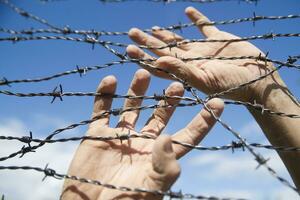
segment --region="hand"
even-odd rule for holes
[[[262,52],[251,43],[243,41],[244,42],[219,42],[191,43],[172,48],[158,49],[150,50],[159,57],[155,63],[150,63],[159,68],[164,69],[174,74],[178,77],[189,82],[189,84],[206,93],[211,94],[223,91],[240,85],[254,79],[266,73],[274,68],[270,62],[266,66],[264,62],[259,62],[253,59],[223,60],[206,60],[183,62],[180,58],[192,58],[209,56],[214,57],[227,57],[250,56],[258,57]],[[129,35],[132,40],[141,45],[156,47],[160,47],[175,41],[179,42],[184,40],[182,37],[172,32],[164,30],[159,30],[158,27],[154,27],[151,36],[136,28],[130,30]],[[264,93],[268,86],[272,86],[279,83],[283,84],[278,74],[276,73],[269,77],[234,92],[228,94],[226,97],[231,99],[252,102],[253,98],[258,100],[263,97]],[[229,33],[220,30],[214,26],[210,25],[200,25],[209,21],[204,15],[192,7],[188,7],[185,11],[187,15],[194,23],[199,24],[198,28],[207,40],[214,39],[237,39],[238,37]],[[127,47],[127,52],[130,57],[138,59],[153,59],[150,55],[133,45]],[[166,73],[147,68],[147,66],[142,66],[155,75],[165,78],[172,79]]]
[[[98,180],[102,182],[118,186],[126,186],[132,188],[143,188],[167,191],[179,176],[180,168],[176,160],[191,150],[179,145],[174,145],[171,140],[175,140],[192,144],[197,145],[216,122],[208,111],[202,110],[186,127],[175,134],[172,137],[163,135],[159,136],[167,124],[175,108],[171,108],[157,108],[140,132],[140,134],[144,134],[151,135],[158,138],[154,140],[138,138],[132,138],[121,143],[119,140],[103,141],[98,141],[86,140],[81,143],[74,157],[69,169],[69,174],[90,179]],[[158,199],[158,197],[145,193],[122,192],[102,187],[70,180],[66,180],[64,186],[62,195],[62,199]],[[135,111],[125,112],[120,116],[120,120],[116,128],[109,128],[109,116],[99,119],[91,124],[86,134],[90,136],[113,136],[125,134],[139,134],[134,129],[140,112],[136,110]],[[150,74],[145,70],[139,70],[135,75],[128,91],[128,95],[144,95],[150,82]],[[94,105],[93,117],[97,116],[111,108],[112,100],[110,97],[96,97]],[[100,93],[114,94],[116,87],[116,79],[112,76],[108,76],[102,80],[97,90]],[[179,83],[175,82],[168,87],[166,91],[166,95],[173,96],[182,96],[184,92],[183,86]],[[219,116],[223,109],[223,102],[218,99],[213,99],[208,102],[208,106]],[[132,99],[125,99],[124,109],[131,107],[137,107],[141,105],[142,100]],[[159,102],[159,105],[173,105],[178,103],[179,99],[167,99],[169,100]]]

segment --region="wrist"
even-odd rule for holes
[[[286,97],[291,96],[292,96],[286,85],[279,75],[277,71],[276,71],[271,74],[256,82],[250,86],[251,95],[250,100],[250,102],[257,103],[266,106],[270,109],[274,107],[275,108],[277,104],[282,105],[280,102],[281,99],[287,100]],[[269,73],[271,72],[275,69],[273,65],[272,65],[268,67],[269,71],[265,73]]]
[[[265,80],[257,86],[257,90],[250,102],[259,104],[263,106],[262,108],[268,109],[274,112],[277,112],[289,114],[300,114],[300,107],[298,102],[295,97],[294,97],[277,73]],[[291,142],[296,140],[292,139],[292,137],[288,130],[291,128],[290,126],[298,127],[293,123],[298,123],[294,119],[280,116],[279,115],[271,114],[262,110],[258,110],[249,106],[248,109],[253,116],[256,120],[268,138],[270,142],[274,145],[281,146],[296,146]]]

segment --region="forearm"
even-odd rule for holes
[[[282,117],[265,113],[249,108],[250,111],[260,126],[272,145],[277,146],[296,147],[300,147],[300,119],[295,119],[287,117]],[[278,111],[286,113],[296,114],[300,115],[300,109],[299,105],[292,97],[290,93],[281,79],[279,77],[278,81],[274,82],[271,84],[266,84],[267,86],[263,92],[256,96],[257,103],[263,104],[265,108],[268,108],[274,111]],[[288,170],[294,182],[298,189],[300,189],[300,170],[299,166],[300,162],[300,152],[279,152],[280,156]]]

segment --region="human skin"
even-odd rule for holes
[[[240,42],[221,42],[191,43],[172,48],[158,49],[150,50],[158,56],[158,60],[148,63],[156,67],[172,73],[184,80],[194,87],[208,94],[212,94],[224,91],[255,79],[270,72],[274,67],[272,63],[268,62],[263,62],[252,59],[224,60],[208,60],[183,62],[180,58],[191,58],[207,56],[216,57],[227,57],[250,56],[258,57],[260,55],[264,55],[257,47],[246,41]],[[300,110],[299,103],[293,97],[282,79],[276,71],[275,73],[255,83],[226,94],[225,98],[260,104],[269,109],[286,113],[291,113],[300,115]],[[277,146],[296,147],[300,147],[300,126],[299,119],[288,118],[262,113],[249,107],[249,110],[260,126],[272,145]],[[143,32],[136,28],[131,29],[128,36],[135,42],[140,45],[145,45],[155,47],[161,47],[171,42],[184,40],[184,38],[171,32],[153,27],[152,36]],[[202,25],[210,20],[193,7],[188,7],[185,11],[187,16],[195,23],[205,38],[210,39],[234,39],[239,37],[220,30],[216,27],[211,25]],[[278,152],[298,189],[300,188],[300,152]],[[152,59],[154,58],[133,44],[127,47],[127,53],[131,58],[142,59]],[[146,65],[140,65],[155,75],[164,78],[173,79],[162,71],[153,70]]]
[[[151,190],[158,190],[167,191],[176,180],[180,173],[180,167],[177,161],[180,157],[184,156],[190,149],[176,144],[172,144],[172,140],[188,143],[194,145],[198,144],[213,126],[215,122],[215,118],[208,111],[204,109],[184,128],[171,136],[161,135],[176,107],[171,107],[167,108],[156,108],[143,128],[139,132],[134,129],[139,116],[138,110],[123,113],[116,128],[109,127],[109,116],[104,117],[90,124],[89,128],[86,135],[91,136],[113,136],[127,134],[143,134],[150,135],[157,138],[153,140],[140,138],[132,138],[121,142],[120,140],[103,141],[83,140],[79,146],[69,168],[68,174],[90,179],[117,186],[125,186],[131,188],[145,188]],[[161,199],[164,197],[145,193],[124,192],[94,185],[71,180],[65,180],[61,197],[61,199],[82,199],[86,200],[105,199]],[[144,95],[148,87],[150,80],[150,73],[145,70],[137,70],[127,94],[137,96]],[[99,96],[95,98],[92,118],[100,115],[104,112],[111,109],[112,98],[108,97]],[[97,89],[97,93],[114,94],[116,89],[117,81],[114,76],[108,76],[103,79]],[[166,95],[171,96],[182,96],[185,91],[181,83],[173,82],[166,90]],[[221,100],[216,98],[209,101],[207,105],[219,116],[222,113],[224,105]],[[142,100],[134,99],[126,99],[123,108],[137,107],[141,105]],[[178,103],[179,99],[169,99],[164,101],[160,101],[158,105],[173,105]]]

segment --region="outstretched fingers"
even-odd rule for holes
[[[149,85],[150,81],[150,73],[143,69],[139,69],[135,74],[128,91],[127,95],[136,96],[140,96],[144,95]],[[124,112],[120,117],[119,123],[118,123],[117,127],[121,127],[131,129],[133,130],[134,128],[140,112],[139,110],[134,110],[132,111]],[[133,108],[141,106],[142,100],[143,99],[130,98],[126,99],[124,105],[123,109]]]
[[[136,28],[132,28],[129,32],[129,37],[135,42],[140,45],[146,46],[151,48],[149,50],[159,56],[182,56],[184,53],[184,51],[176,47],[169,48],[165,47],[167,44],[159,39],[148,34]],[[165,48],[160,48],[163,47]]]
[[[213,112],[217,118],[218,117],[219,117],[223,111],[224,107],[224,102],[220,99],[216,98],[211,100],[206,104],[207,106],[210,110],[205,109],[205,108],[201,110],[199,114],[184,128],[176,133],[176,134],[172,136],[172,139],[177,141],[194,145],[196,145],[203,139],[213,126],[215,124],[216,120],[214,116],[213,116],[211,112]],[[179,145],[174,144],[173,147],[176,154],[177,158],[181,157],[191,150],[192,149]]]
[[[144,127],[141,131],[142,132],[150,133],[155,135],[159,135],[166,126],[174,111],[175,111],[175,107],[173,106],[172,107],[156,108]],[[182,84],[177,82],[173,82],[167,89],[165,93],[166,96],[182,96],[184,92],[184,89]],[[158,105],[160,106],[177,105],[180,101],[180,99],[167,99],[159,101]]]
[[[154,64],[155,62],[156,61],[151,62],[146,60],[153,60],[157,59],[153,57],[146,53],[141,49],[134,45],[129,45],[126,50],[127,53],[130,58],[142,60],[144,61],[141,61],[137,62],[140,66],[148,71],[152,74],[159,77],[164,78],[169,78],[169,76],[165,73],[156,69]]]
[[[111,109],[112,101],[113,100],[112,96],[115,92],[117,84],[117,79],[113,76],[107,76],[102,80],[97,89],[97,93],[104,94],[100,96],[96,96],[94,102],[94,106],[93,110],[92,117],[93,118],[101,116],[98,120],[95,121],[90,124],[90,128],[100,128],[104,126],[108,127],[109,123],[109,117],[110,115],[106,112]]]
[[[187,7],[185,11],[186,14],[190,19],[193,23],[195,23],[203,35],[208,38],[211,37],[212,37],[220,32],[218,28],[216,26],[212,25],[205,25],[205,23],[209,23],[210,21],[208,18],[196,9],[193,7]]]
[[[180,44],[184,39],[183,37],[173,32],[167,30],[163,30],[159,27],[158,26],[154,26],[152,29],[152,35],[162,41],[166,43],[167,44],[173,43],[177,43],[177,47],[180,49],[185,50],[185,51],[190,50],[190,47],[188,45],[184,44]]]

